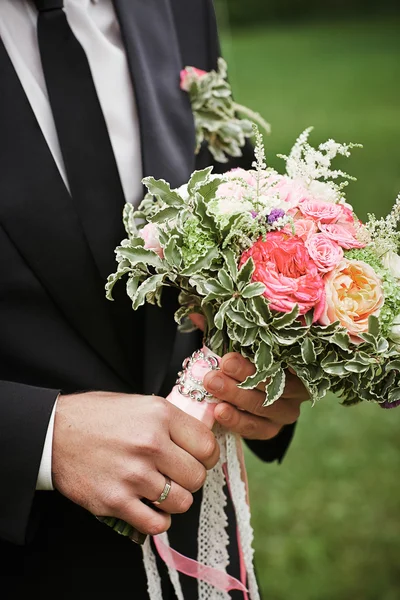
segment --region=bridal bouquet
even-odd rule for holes
[[[390,408],[400,402],[400,258],[397,253],[400,241],[397,225],[400,214],[400,195],[388,218],[378,220],[372,215],[365,225],[359,221],[345,197],[345,188],[350,176],[331,167],[336,155],[349,156],[354,145],[328,141],[315,149],[308,144],[310,130],[306,130],[297,140],[289,156],[283,156],[287,171],[283,175],[266,165],[261,135],[256,131],[256,158],[251,171],[236,169],[222,176],[212,175],[212,168],[194,172],[189,183],[173,191],[167,182],[149,177],[144,180],[148,193],[137,211],[127,204],[123,217],[128,237],[116,251],[118,270],[108,278],[107,295],[111,300],[113,285],[127,275],[127,290],[134,310],[146,302],[161,305],[163,288],[170,285],[179,291],[180,307],[175,316],[177,322],[186,328],[188,316],[197,312],[205,317],[204,345],[219,357],[230,351],[240,352],[254,363],[257,372],[239,386],[248,390],[265,381],[266,405],[274,402],[283,394],[286,369],[291,368],[306,386],[314,403],[332,390],[347,405],[369,400]]]
[[[310,129],[300,135],[288,157],[282,156],[287,166],[284,175],[267,166],[261,134],[254,128],[256,143],[253,170],[235,169],[222,176],[212,174],[212,167],[193,173],[189,182],[178,189],[171,189],[167,181],[144,178],[148,193],[137,210],[127,203],[123,216],[127,237],[116,250],[118,270],[107,279],[107,295],[110,300],[115,283],[126,276],[126,290],[135,311],[146,302],[161,306],[163,288],[172,287],[178,291],[180,307],[174,317],[183,330],[192,328],[191,314],[204,316],[204,347],[186,360],[168,400],[213,427],[213,398],[203,389],[202,379],[208,370],[218,368],[219,357],[230,351],[239,352],[253,362],[257,371],[239,386],[249,390],[265,382],[265,406],[274,403],[284,392],[286,369],[294,371],[307,388],[314,404],[332,390],[346,406],[369,400],[387,408],[400,404],[400,267],[398,221],[400,217],[400,195],[388,217],[379,220],[371,215],[365,225],[358,220],[344,194],[350,175],[332,168],[332,161],[339,155],[348,157],[354,145],[328,141],[314,148],[308,142]],[[229,598],[229,589],[249,590],[251,600],[259,599],[252,561],[252,535],[240,443],[233,434],[215,428],[221,451],[220,463],[211,471],[204,486],[199,528],[199,562],[184,558],[169,547],[166,533],[154,540],[158,551],[167,564],[178,597],[182,598],[177,571],[199,578],[199,599]],[[224,487],[226,482],[231,493],[238,524],[238,543],[244,577],[240,583],[225,572],[228,564]],[[147,543],[144,552],[151,599],[163,598],[151,546]]]

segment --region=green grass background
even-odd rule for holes
[[[257,568],[266,600],[400,600],[400,409],[385,411],[372,404],[343,409],[334,398],[328,398],[315,407],[304,406],[294,441],[283,464],[266,467],[252,456],[248,456]],[[231,32],[222,24],[224,54],[230,66],[230,77],[237,101],[247,105],[260,112],[272,123],[273,131],[267,142],[269,161],[272,166],[282,166],[274,154],[288,151],[299,133],[310,124],[316,126],[311,140],[316,143],[332,137],[338,141],[361,142],[365,149],[355,150],[352,158],[338,163],[359,179],[348,187],[348,197],[362,219],[371,211],[383,216],[389,209],[400,189],[400,20],[394,19],[279,26]]]

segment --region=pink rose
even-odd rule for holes
[[[343,249],[335,242],[328,237],[323,233],[318,233],[309,237],[305,242],[305,244],[310,255],[320,272],[323,273],[330,271],[340,263],[344,256]]]
[[[343,209],[341,205],[315,200],[305,200],[300,203],[298,208],[303,215],[307,218],[313,219],[314,221],[325,224],[330,223],[335,223],[343,213]]]
[[[381,281],[371,266],[362,261],[343,259],[339,265],[331,272],[326,275],[324,279],[326,291],[326,306],[319,320],[321,324],[327,325],[338,320],[346,328],[350,335],[354,337],[354,341],[359,341],[358,335],[368,331],[368,320],[370,315],[378,316],[384,301],[384,296]]]
[[[302,201],[310,199],[310,195],[309,191],[305,186],[301,180],[293,180],[286,176],[276,176],[275,179],[271,179],[271,183],[276,183],[270,189],[279,195],[280,200],[290,205],[290,208],[296,208]]]
[[[268,233],[265,241],[261,238],[249,249],[243,253],[240,262],[240,267],[251,257],[255,264],[255,270],[253,274],[253,281],[262,282],[266,288],[264,294],[269,301],[272,309],[283,312],[290,312],[297,303],[302,315],[315,308],[315,320],[318,320],[325,305],[325,294],[323,280],[318,271],[316,266],[310,257],[303,241],[296,236],[292,236],[282,231]]]
[[[341,205],[342,207],[343,212],[341,216],[338,221],[338,223],[342,223],[345,222],[349,223],[354,224],[354,213],[352,208],[350,204],[346,203]]]
[[[359,241],[356,236],[356,230],[354,224],[345,222],[347,223],[326,224],[320,223],[319,228],[321,232],[322,232],[328,237],[339,244],[343,249],[361,248],[365,247],[366,244]]]
[[[218,188],[216,194],[216,198],[229,198],[233,200],[241,201],[246,196],[252,195],[251,194],[246,185],[256,188],[257,182],[254,176],[250,172],[240,168],[236,168],[226,173],[225,177],[231,180],[221,184]]]
[[[187,67],[180,71],[180,85],[181,89],[187,92],[190,90],[191,85],[193,81],[200,79],[208,73],[204,70],[193,67]]]
[[[159,238],[159,234],[157,226],[153,223],[148,223],[141,229],[140,234],[144,241],[144,248],[151,250],[158,254],[160,258],[164,257],[163,249],[160,244]]]
[[[284,231],[290,234],[292,233],[292,228],[294,228],[295,235],[302,239],[304,242],[317,232],[318,230],[317,224],[314,221],[306,219],[300,219],[294,221],[293,225],[289,223],[285,226]]]

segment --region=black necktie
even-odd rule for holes
[[[105,121],[95,88],[86,54],[72,32],[63,9],[63,0],[34,0],[39,12],[37,28],[39,46],[45,79],[72,198],[80,215],[88,242],[91,248],[100,272],[103,278],[113,271],[115,266],[113,250],[122,238],[121,218],[124,196],[119,175]]]

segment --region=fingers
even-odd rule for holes
[[[244,438],[249,439],[266,440],[275,437],[279,432],[281,428],[279,424],[262,417],[259,417],[240,410],[226,403],[219,403],[215,409],[215,418],[222,426],[240,435]]]
[[[241,354],[237,353],[229,353],[221,359],[220,366],[222,372],[239,382],[243,382],[247,377],[253,375],[256,370],[254,365],[248,359],[244,358]]]
[[[151,535],[152,536],[162,533],[168,530],[171,524],[171,516],[163,511],[157,510],[145,504],[138,498],[133,498],[124,506],[120,507],[118,513],[114,513],[119,518],[125,521],[137,529],[142,533]]]
[[[170,419],[170,436],[173,442],[203,464],[205,468],[209,470],[214,467],[219,458],[219,446],[212,431],[202,423],[193,417],[176,408],[171,406],[173,413],[173,418]]]
[[[167,497],[158,507],[158,508],[167,513],[171,514],[184,513],[189,509],[193,502],[193,496],[189,491],[181,486],[175,481],[171,479],[171,487]],[[142,483],[137,489],[141,496],[151,502],[156,502],[164,490],[167,481],[165,476],[159,472],[154,471],[154,472],[148,474]]]
[[[257,390],[243,390],[238,387],[238,381],[226,375],[221,371],[214,371],[206,374],[204,378],[204,385],[207,391],[211,393],[217,398],[230,403],[248,412],[256,414],[260,412],[263,403],[265,399],[265,394]]]
[[[171,447],[156,460],[156,466],[160,472],[167,476],[186,490],[193,493],[201,488],[205,481],[207,472],[204,465],[183,449],[175,444],[171,443]]]
[[[199,330],[204,331],[205,327],[205,318],[203,315],[196,313],[190,313],[189,318],[192,322]]]

